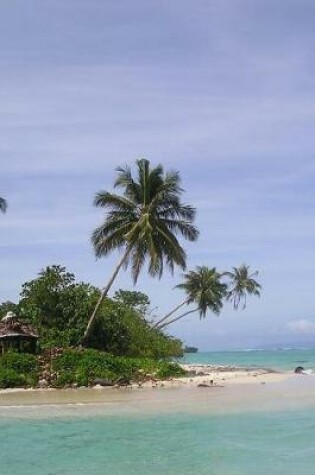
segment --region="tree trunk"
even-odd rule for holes
[[[167,322],[166,322],[159,327],[159,329],[161,329],[165,327],[190,314],[197,312],[200,309],[198,308],[192,310],[185,312],[185,313],[178,316]]]
[[[109,281],[102,291],[98,301],[90,318],[83,337],[83,344],[86,343],[91,334],[94,322],[98,311],[105,297],[106,297],[120,270],[126,261],[131,251],[131,246],[129,246],[120,260],[117,265]]]
[[[159,327],[159,325],[169,318],[172,315],[176,312],[182,307],[186,304],[188,304],[188,297],[187,299],[176,307],[170,312],[168,314],[158,321],[154,323],[153,328]]]

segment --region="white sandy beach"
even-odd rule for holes
[[[270,387],[274,389],[277,398],[285,386],[285,382],[292,380],[303,381],[303,376],[295,376],[290,373],[276,373],[263,369],[247,369],[201,365],[184,365],[185,369],[190,372],[190,376],[159,381],[151,379],[140,384],[135,383],[130,386],[121,388],[95,386],[90,388],[52,389],[8,389],[0,391],[0,415],[9,408],[13,408],[21,416],[25,407],[33,407],[32,414],[36,413],[38,408],[51,407],[53,412],[59,413],[62,405],[67,412],[70,408],[75,411],[94,406],[94,410],[107,411],[119,410],[136,412],[156,410],[167,411],[172,411],[189,406],[196,408],[211,404],[210,410],[228,410],[228,408],[234,407],[236,402],[242,405],[246,402],[250,405],[256,405],[256,399],[265,398],[267,388],[268,393],[271,397]],[[270,399],[276,399],[273,395]]]

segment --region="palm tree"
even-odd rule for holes
[[[239,267],[233,267],[231,272],[226,272],[222,275],[228,277],[228,285],[229,289],[227,295],[227,300],[233,302],[234,309],[238,309],[239,306],[242,300],[244,301],[243,305],[243,309],[247,308],[246,307],[247,299],[247,295],[251,295],[260,296],[260,292],[261,286],[254,278],[258,275],[258,271],[252,272],[250,271],[250,267],[244,264]]]
[[[4,198],[0,197],[0,212],[5,213],[7,209],[7,202]]]
[[[88,339],[98,310],[103,300],[107,295],[115,279],[121,268],[131,265],[133,279],[135,284],[146,261],[148,262],[148,271],[151,276],[161,278],[165,265],[173,272],[176,265],[185,270],[186,264],[186,253],[176,237],[178,235],[190,241],[195,241],[199,233],[197,228],[193,225],[196,213],[195,208],[181,202],[181,196],[184,190],[180,187],[180,177],[178,172],[164,172],[162,165],[151,168],[149,160],[141,159],[136,162],[137,175],[134,179],[131,170],[128,166],[117,168],[118,175],[114,187],[122,190],[122,195],[102,191],[96,194],[94,205],[103,208],[107,211],[103,224],[94,231],[92,237],[95,253],[97,257],[105,256],[116,250],[122,251],[121,257],[111,277],[101,293],[99,300],[89,321],[84,336],[84,342]]]
[[[199,312],[200,318],[204,318],[209,310],[218,315],[219,315],[223,305],[223,300],[226,296],[227,292],[227,284],[220,282],[221,275],[217,272],[215,268],[209,268],[205,266],[198,266],[195,271],[190,271],[184,275],[185,281],[176,287],[185,290],[187,297],[185,300],[177,309],[186,303],[187,304],[195,303],[197,307],[182,314],[170,320],[165,321],[166,317],[159,321],[157,325],[159,329],[163,328],[180,319],[193,313]],[[170,313],[175,313],[175,310]]]

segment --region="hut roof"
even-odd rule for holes
[[[28,338],[38,338],[38,335],[35,329],[31,326],[25,323],[18,320],[17,316],[10,312],[0,321],[0,339],[9,338],[21,337]]]

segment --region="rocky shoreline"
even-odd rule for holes
[[[147,375],[142,381],[113,381],[97,378],[91,388],[94,389],[112,389],[127,388],[131,389],[144,388],[156,388],[205,387],[221,387],[232,384],[258,383],[263,384],[267,382],[276,382],[285,380],[291,375],[288,373],[280,373],[268,368],[248,368],[232,366],[193,364],[182,364],[181,366],[186,372],[185,376],[162,379],[158,379],[154,375]],[[36,388],[32,388],[26,389],[22,388],[8,389],[0,390],[0,394],[6,394],[10,392],[29,391],[61,391],[71,389],[80,389],[76,386],[71,386],[58,389],[53,388],[47,385],[45,380],[45,384],[40,385]]]
[[[148,381],[135,385],[142,387],[210,387],[221,387],[230,384],[241,383],[239,384],[260,382],[259,383],[282,381],[290,376],[288,373],[280,373],[268,368],[247,368],[235,366],[231,366],[196,364],[182,364],[181,367],[188,373],[184,376],[176,378],[171,378],[161,381]]]

